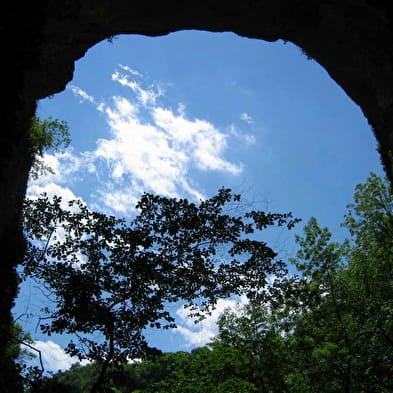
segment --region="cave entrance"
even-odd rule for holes
[[[232,33],[212,33],[197,31],[182,31],[159,37],[122,35],[95,45],[77,62],[73,79],[64,91],[40,102],[38,112],[41,117],[51,116],[68,121],[72,132],[73,150],[66,169],[61,171],[79,189],[75,194],[87,200],[94,195],[94,204],[125,214],[128,201],[133,201],[141,190],[196,198],[213,192],[221,185],[235,186],[243,183],[246,188],[263,188],[273,195],[278,207],[288,206],[291,210],[304,203],[308,208],[299,211],[306,216],[309,210],[319,211],[325,206],[326,218],[331,216],[326,206],[343,207],[351,197],[354,185],[364,179],[370,170],[380,172],[381,168],[375,148],[375,140],[360,109],[314,60],[310,60],[294,44],[278,41],[273,43],[240,37]],[[97,186],[102,187],[97,191],[91,192]],[[293,202],[288,205],[288,194]]]
[[[48,193],[60,195],[67,199],[80,197],[92,208],[122,216],[132,214],[132,208],[142,191],[197,199],[215,193],[220,186],[231,187],[252,201],[268,198],[269,210],[290,211],[307,221],[312,214],[338,234],[346,205],[351,200],[355,184],[364,181],[370,171],[382,174],[374,137],[360,109],[315,61],[309,59],[294,44],[281,42],[269,43],[259,40],[242,38],[231,33],[211,33],[196,31],[183,31],[156,38],[127,35],[115,37],[112,43],[104,41],[91,48],[83,58],[77,62],[73,79],[64,91],[39,103],[38,114],[43,118],[51,116],[68,122],[72,135],[71,149],[62,154],[49,154],[46,159],[55,172],[30,184],[28,194]]]

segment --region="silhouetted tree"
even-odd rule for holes
[[[70,201],[67,208],[62,207],[61,197],[49,200],[47,196],[26,202],[24,210],[24,225],[29,246],[24,263],[25,274],[38,280],[47,287],[54,302],[54,308],[46,308],[47,318],[40,326],[44,333],[69,333],[77,335],[79,343],[71,341],[65,350],[72,355],[89,359],[102,365],[92,392],[96,392],[102,386],[108,367],[124,363],[128,358],[144,357],[150,350],[143,333],[146,327],[169,329],[175,326],[173,317],[165,308],[165,304],[183,301],[191,316],[202,319],[203,313],[221,297],[245,294],[252,299],[266,297],[267,276],[283,277],[286,272],[285,264],[276,258],[277,254],[264,242],[256,239],[255,233],[273,225],[293,227],[298,220],[290,214],[278,214],[253,211],[237,216],[224,212],[229,203],[238,204],[241,198],[227,189],[220,189],[217,195],[197,205],[186,200],[144,194],[136,206],[139,213],[131,222],[89,210],[81,201]],[[98,332],[103,340],[95,339]]]

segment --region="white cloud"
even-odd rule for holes
[[[106,162],[112,179],[117,183],[122,183],[123,178],[130,176],[134,179],[134,184],[143,189],[149,189],[156,193],[171,196],[177,196],[177,188],[176,184],[178,179],[183,179],[185,170],[184,163],[186,157],[184,153],[171,147],[167,136],[153,125],[141,123],[137,117],[130,113],[126,115],[116,101],[116,109],[107,111],[108,119],[113,135],[113,139],[99,139],[97,148],[93,154],[95,160],[102,159]]]
[[[124,216],[128,216],[132,214],[135,210],[135,206],[139,199],[137,195],[142,194],[143,191],[136,186],[135,188],[131,187],[124,187],[118,190],[114,189],[109,183],[106,188],[99,189],[97,196],[101,203],[97,204],[96,202],[91,204],[91,208],[95,210],[102,211],[109,214],[114,211]]]
[[[242,114],[241,112],[240,119],[242,120],[249,124],[252,124],[254,122],[253,119],[248,113],[244,112]]]
[[[92,102],[90,103],[95,103],[95,99],[91,95],[87,94],[84,90],[77,86],[73,85],[69,85],[68,84],[67,89],[71,90],[73,94],[80,97],[82,102],[86,100]]]
[[[211,310],[211,314],[206,316],[206,317],[202,322],[195,324],[194,320],[188,316],[188,310],[183,307],[179,308],[176,313],[182,322],[177,323],[178,327],[173,331],[182,335],[188,346],[201,346],[206,344],[212,340],[217,335],[218,331],[217,322],[219,317],[226,309],[230,309],[235,312],[239,311],[241,306],[247,303],[248,301],[246,297],[241,297],[238,301],[227,299],[220,299],[218,300],[214,310]]]
[[[79,157],[73,153],[72,147],[67,150],[53,154],[45,154],[42,160],[45,167],[49,167],[50,171],[46,171],[36,180],[33,182],[39,183],[43,183],[54,182],[62,184],[69,183],[76,179],[76,175],[83,166],[83,158]]]
[[[125,65],[119,65],[119,69],[113,73],[112,80],[131,90],[133,94],[112,97],[110,101],[97,104],[94,98],[77,86],[70,85],[69,89],[78,97],[95,105],[97,111],[104,115],[111,132],[109,137],[99,139],[95,149],[83,152],[77,155],[70,150],[65,153],[45,156],[45,161],[55,170],[55,175],[48,174],[37,182],[30,185],[30,194],[36,194],[43,191],[50,193],[59,192],[66,197],[75,197],[67,187],[72,182],[80,182],[86,177],[86,173],[94,177],[98,188],[92,191],[90,205],[101,210],[110,211],[124,215],[131,213],[142,192],[146,191],[170,197],[187,197],[197,200],[205,198],[190,174],[191,170],[224,172],[236,176],[243,172],[243,164],[230,162],[225,156],[231,134],[221,131],[208,121],[201,119],[191,119],[185,115],[185,104],[180,102],[174,111],[157,101],[165,92],[157,85],[146,84],[141,73]]]
[[[229,128],[230,134],[235,137],[241,141],[246,143],[246,145],[255,145],[256,143],[256,139],[254,134],[248,133],[243,133],[237,129],[235,125],[233,123]]]
[[[90,171],[96,171],[98,163],[104,164],[108,173],[105,183],[97,194],[104,206],[123,214],[128,211],[144,190],[171,197],[177,197],[186,195],[198,200],[203,199],[203,195],[192,183],[189,172],[191,167],[206,171],[221,171],[236,175],[240,174],[243,168],[242,164],[235,165],[223,157],[227,146],[228,135],[215,128],[210,122],[198,119],[190,120],[185,117],[184,104],[178,104],[177,113],[156,103],[157,95],[151,91],[143,90],[137,82],[128,80],[126,76],[115,73],[113,79],[136,92],[137,98],[135,103],[124,97],[113,97],[112,102],[100,110],[106,115],[112,134],[111,138],[98,140],[96,150],[88,153]],[[108,178],[113,183],[108,186]]]
[[[135,70],[130,67],[125,65],[119,64],[119,67],[126,71],[135,76],[142,77],[142,75],[139,71]]]
[[[67,207],[67,202],[73,200],[78,199],[71,189],[67,187],[63,187],[60,185],[52,182],[44,184],[38,184],[34,183],[30,185],[27,191],[27,198],[32,199],[36,199],[45,192],[51,200],[54,196],[58,196],[62,198],[62,208]]]
[[[163,90],[159,87],[155,88],[155,86],[150,86],[150,89],[146,89],[142,88],[140,84],[133,80],[130,80],[128,76],[115,71],[112,75],[112,80],[119,82],[123,86],[129,87],[135,95],[138,101],[138,103],[144,106],[151,104],[155,104],[158,97],[159,97],[163,94]]]
[[[126,121],[130,118],[135,118],[138,113],[138,108],[130,102],[130,101],[123,97],[118,97],[116,96],[112,98],[115,106],[114,110],[109,107],[106,107],[106,113],[108,117],[109,121],[120,120]]]
[[[62,208],[66,207],[68,201],[78,199],[69,186],[74,181],[78,180],[78,173],[83,166],[83,160],[72,153],[72,149],[69,149],[61,153],[49,154],[45,154],[43,158],[43,163],[45,167],[49,167],[51,171],[47,171],[41,175],[36,179],[30,179],[26,193],[26,197],[30,199],[37,199],[41,194],[46,193],[50,199],[51,198],[56,195],[62,198]]]
[[[105,108],[105,104],[101,102],[101,104],[100,102],[97,106],[97,110],[101,112],[104,112]]]
[[[252,134],[244,134],[243,136],[246,143],[246,144],[251,145],[255,145],[256,143],[256,139],[254,135]]]
[[[228,136],[218,130],[210,123],[204,120],[197,119],[191,120],[186,119],[183,115],[175,115],[171,110],[160,107],[156,107],[153,111],[153,117],[155,124],[164,130],[171,138],[174,147],[180,151],[184,151],[188,154],[191,154],[191,158],[198,167],[203,170],[217,170],[229,172],[234,175],[239,175],[242,171],[242,165],[235,165],[226,160],[222,157],[224,152],[227,147],[227,140]]]
[[[45,371],[56,371],[61,370],[63,371],[68,369],[73,365],[71,364],[79,363],[78,359],[73,358],[64,351],[56,342],[50,341],[34,341],[33,346],[41,352],[41,354]],[[82,361],[81,364],[87,364],[87,361]]]

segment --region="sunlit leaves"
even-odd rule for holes
[[[54,152],[58,152],[66,148],[71,142],[68,124],[64,121],[56,119],[48,118],[44,120],[40,119],[38,116],[34,115],[31,121],[29,132],[29,134],[31,145],[31,154],[33,159],[33,163],[30,174],[33,179],[37,179],[41,176],[48,172],[50,173],[54,173],[52,168],[45,164],[43,157],[45,151],[51,150]]]

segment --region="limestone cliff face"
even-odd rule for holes
[[[5,329],[16,288],[13,272],[23,251],[18,218],[25,190],[30,161],[27,133],[29,119],[34,112],[36,100],[61,91],[72,78],[75,61],[84,55],[88,48],[107,37],[123,33],[156,36],[183,29],[195,29],[213,31],[231,31],[243,36],[273,41],[281,38],[297,44],[324,67],[331,76],[362,109],[374,131],[380,146],[381,158],[388,176],[393,183],[393,4],[390,0],[147,0],[140,1],[120,0],[42,0],[34,3],[34,8],[29,9],[15,1],[5,0],[2,6],[1,25],[2,75],[6,83],[1,92],[3,114],[0,135],[0,181],[2,186],[0,220],[0,240],[3,252],[0,267],[0,325]],[[0,356],[7,338],[0,332]]]

